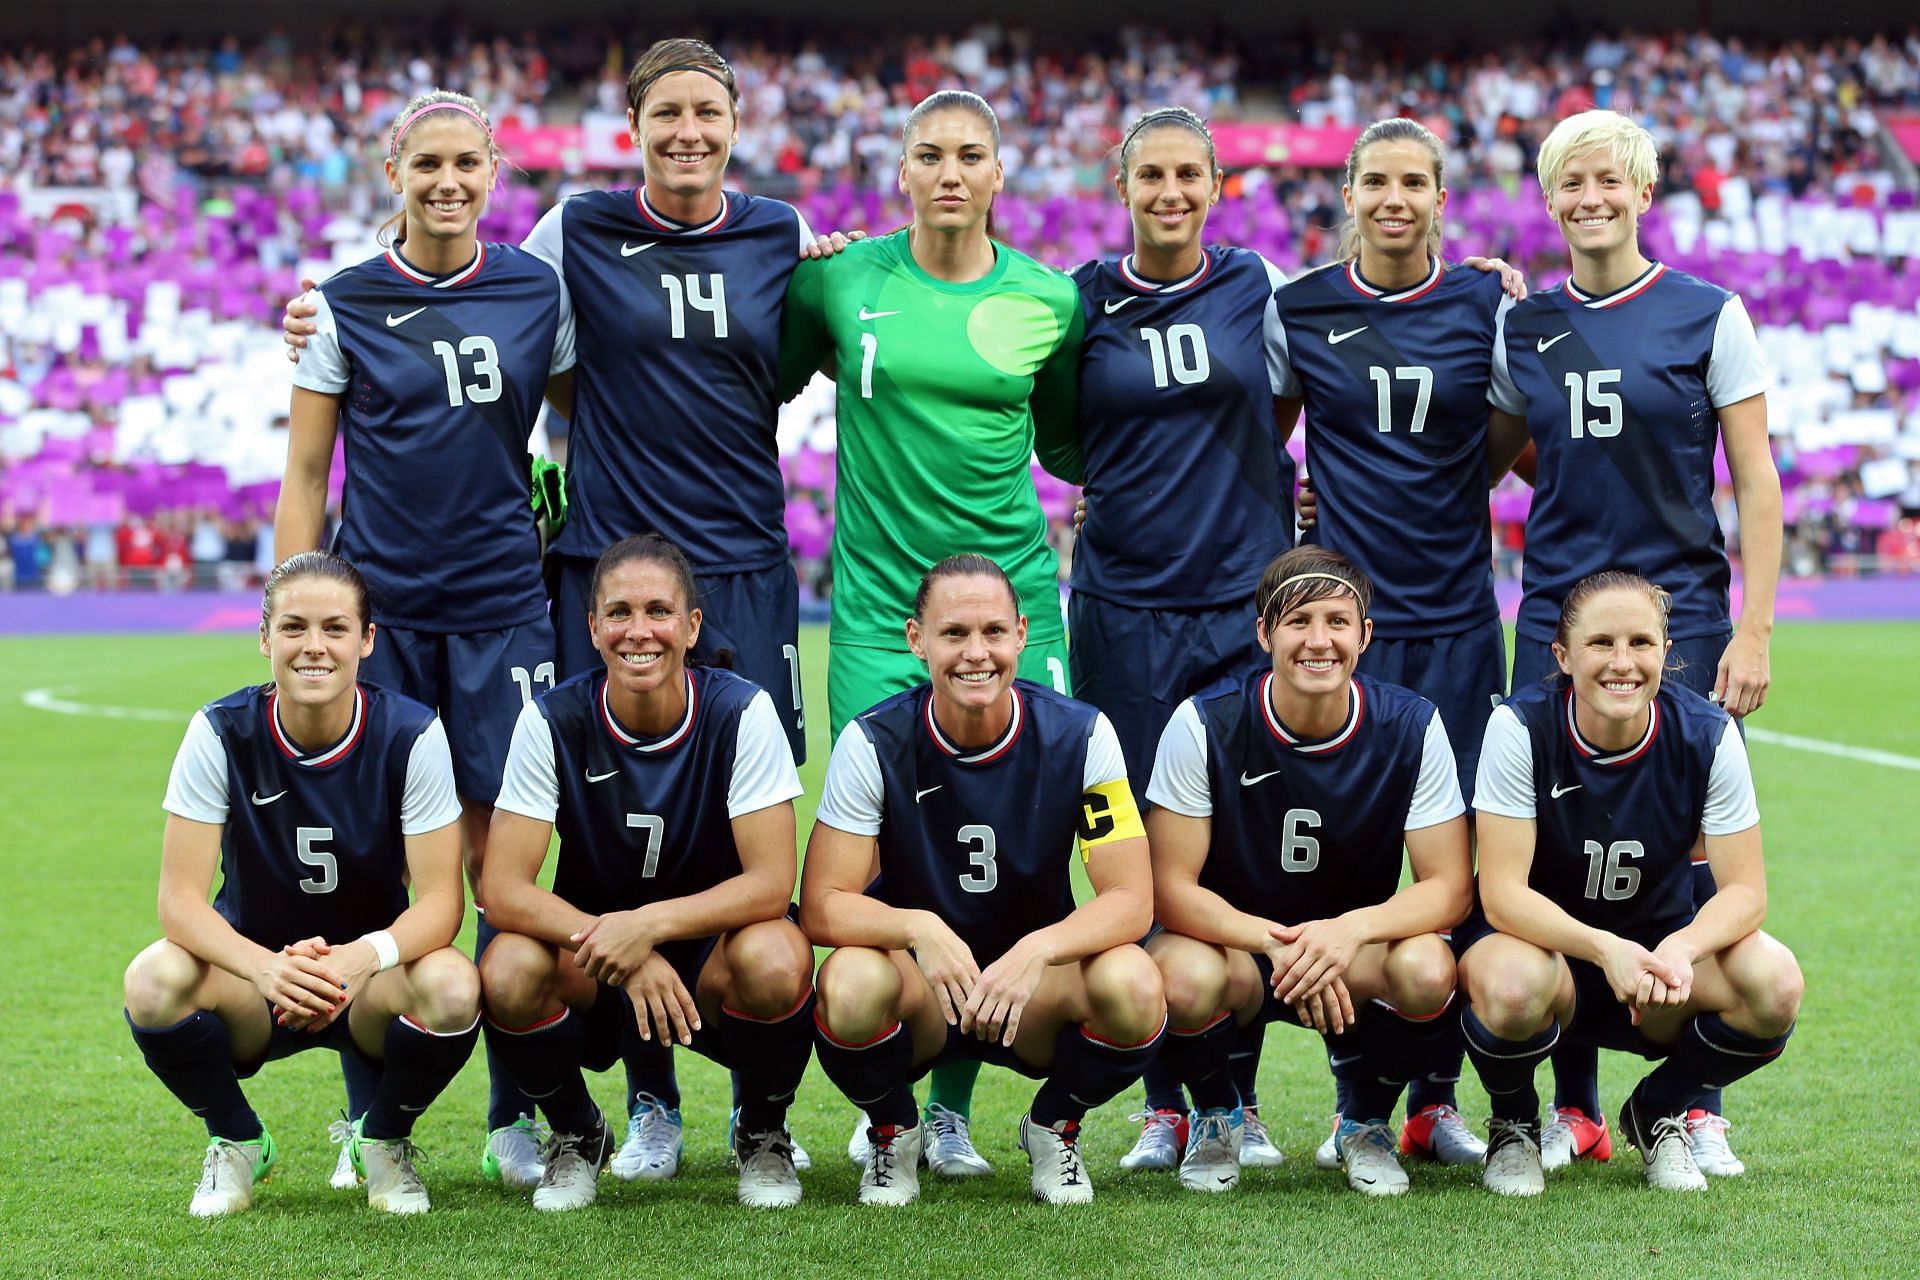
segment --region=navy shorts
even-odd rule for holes
[[[360,678],[415,699],[438,711],[449,741],[456,789],[464,800],[491,806],[498,797],[513,728],[526,702],[555,685],[555,637],[549,619],[540,618],[502,630],[461,634],[444,634],[380,625],[372,654],[360,666]]]
[[[1602,970],[1593,963],[1565,956],[1575,985],[1575,1009],[1571,1021],[1561,1029],[1565,1041],[1636,1053],[1652,1058],[1665,1056],[1672,1048],[1647,1041],[1632,1022],[1630,1007],[1616,1000]],[[1486,919],[1479,903],[1476,883],[1474,905],[1467,919],[1452,929],[1450,941],[1457,962],[1479,941],[1497,932]]]
[[[1238,676],[1271,661],[1257,643],[1252,601],[1204,609],[1161,609],[1127,606],[1076,591],[1068,600],[1069,658],[1074,697],[1101,710],[1114,726],[1137,794],[1144,797],[1162,732],[1180,702],[1223,677]]]
[[[788,737],[797,764],[806,761],[805,726],[798,643],[798,585],[792,563],[786,562],[746,573],[696,575],[697,605],[703,615],[700,637],[690,656],[696,661],[709,661],[720,648],[732,652],[732,670],[768,692]],[[603,667],[603,659],[593,647],[588,619],[594,559],[561,557],[553,616],[561,679]]]
[[[293,1029],[273,1023],[269,1043],[264,1053],[252,1062],[235,1064],[235,1074],[240,1079],[248,1079],[256,1074],[268,1063],[286,1058],[311,1049],[320,1048],[333,1050],[344,1056],[351,1055],[379,1071],[383,1066],[381,1060],[371,1057],[360,1050],[351,1037],[348,1016],[340,1016],[318,1033]],[[272,1002],[265,1002],[270,1023],[274,1016]]]
[[[1358,670],[1373,678],[1409,688],[1436,704],[1455,756],[1462,797],[1471,810],[1480,752],[1490,711],[1502,701],[1506,690],[1505,638],[1502,624],[1495,618],[1467,631],[1423,639],[1388,639],[1375,637],[1359,660]]]
[[[1669,654],[1664,680],[1672,680],[1704,697],[1713,692],[1719,661],[1732,637],[1730,629],[1726,633],[1676,640]],[[1532,639],[1518,634],[1515,639],[1513,687],[1516,691],[1528,684],[1543,682],[1559,674],[1560,669],[1551,651],[1551,642]]]

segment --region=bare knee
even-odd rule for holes
[[[1804,991],[1804,978],[1795,956],[1787,947],[1764,934],[1757,934],[1740,944],[1748,953],[1740,957],[1738,986],[1751,1032],[1768,1038],[1784,1034],[1797,1018]]]
[[[754,1018],[774,1018],[793,1010],[805,995],[812,977],[812,950],[804,935],[791,922],[781,920],[754,924],[733,934],[728,941],[725,957],[730,977],[724,1002],[730,1008]]]
[[[1110,949],[1093,958],[1085,968],[1087,996],[1093,1012],[1088,1024],[1103,1037],[1133,1043],[1148,1039],[1155,1034],[1168,1018],[1168,1006],[1164,997],[1161,972],[1153,959],[1137,945],[1128,944]]]
[[[503,933],[496,936],[486,949],[478,969],[482,995],[489,1016],[502,1025],[522,1026],[549,1014],[552,1000],[552,982],[556,961],[553,950],[544,943],[524,935]]]
[[[837,948],[822,964],[816,979],[817,1016],[836,1039],[858,1042],[872,1038],[898,1019],[900,996],[900,975],[887,952],[865,947]]]
[[[1455,989],[1457,976],[1451,949],[1438,935],[1428,934],[1406,940],[1388,950],[1385,967],[1390,999],[1397,1010],[1404,1015],[1418,1018],[1430,1016],[1445,1008]]]
[[[1476,946],[1466,967],[1466,988],[1474,1014],[1489,1031],[1504,1039],[1525,1039],[1539,1032],[1551,1017],[1559,972],[1550,953],[1505,939],[1495,950],[1483,950],[1496,941],[1492,938]]]
[[[205,972],[205,964],[171,941],[160,939],[137,955],[127,968],[123,982],[124,1003],[128,1014],[136,1026],[155,1028],[172,1025],[196,1011],[193,996]]]
[[[441,1033],[460,1031],[472,1026],[478,1014],[481,995],[479,974],[473,963],[457,950],[447,946],[424,956],[409,965],[408,977],[413,990],[415,1007],[406,1012],[430,1031]]]
[[[1218,949],[1189,939],[1173,938],[1153,955],[1161,980],[1169,1018],[1180,1028],[1194,1028],[1211,1021],[1227,1006],[1227,964]]]

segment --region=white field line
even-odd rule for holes
[[[1757,742],[1859,762],[1912,771],[1920,772],[1920,758],[1783,733],[1749,726],[1745,731],[1749,741]]]
[[[182,724],[191,718],[191,712],[184,713],[159,709],[90,704],[71,700],[59,695],[66,690],[53,687],[27,690],[20,699],[28,707],[57,714],[110,719],[160,722]]]

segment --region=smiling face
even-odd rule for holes
[[[273,678],[285,702],[309,710],[318,710],[349,695],[356,684],[359,663],[371,653],[374,641],[373,625],[360,615],[359,602],[352,587],[338,579],[313,575],[284,579],[274,591],[273,609],[260,631],[261,653],[270,659]]]
[[[1359,602],[1353,593],[1340,589],[1333,594],[1286,609],[1271,624],[1263,616],[1258,625],[1257,636],[1263,648],[1270,652],[1277,684],[1284,687],[1284,694],[1317,700],[1331,694],[1343,693],[1371,636],[1371,620],[1362,616]]]
[[[900,166],[899,189],[912,202],[915,225],[950,233],[962,233],[984,225],[995,195],[1003,188],[1004,176],[988,122],[972,111],[960,107],[930,112],[920,121],[906,147]]]
[[[1658,691],[1670,644],[1657,605],[1643,592],[1618,588],[1599,591],[1579,606],[1579,612],[1566,629],[1565,643],[1555,640],[1553,651],[1562,671],[1570,677],[1576,701],[1576,721],[1583,733],[1597,741],[1619,741],[1640,735],[1646,728],[1648,709]]]
[[[1020,614],[1005,582],[985,574],[940,576],[930,584],[922,614],[907,621],[907,640],[914,654],[926,663],[936,699],[963,713],[987,710],[1002,705],[1015,678],[1026,639],[1026,618]]]
[[[1124,169],[1116,178],[1116,188],[1131,213],[1136,249],[1171,256],[1184,253],[1200,240],[1209,209],[1219,201],[1224,175],[1214,169],[1206,141],[1184,125],[1167,125],[1145,129],[1133,142]]]
[[[646,184],[652,196],[670,195],[682,201],[697,201],[712,194],[722,181],[738,134],[738,116],[726,86],[703,71],[687,70],[664,74],[648,86],[639,111],[627,111],[631,140],[643,157]]]
[[[485,132],[470,116],[451,110],[439,110],[420,117],[401,139],[399,157],[386,162],[391,189],[403,196],[409,240],[415,235],[442,240],[472,239],[497,174]]]
[[[1447,193],[1437,182],[1433,152],[1423,143],[1413,139],[1395,139],[1371,143],[1362,151],[1349,184],[1343,187],[1344,204],[1360,235],[1363,253],[1378,253],[1399,257],[1428,254],[1430,228],[1446,206]]]
[[[680,691],[687,653],[697,641],[702,617],[700,609],[689,608],[681,578],[670,566],[654,561],[633,558],[610,567],[600,575],[594,606],[589,618],[594,646],[600,653],[617,688],[643,699],[665,690],[671,697]]]
[[[1651,207],[1652,182],[1636,187],[1612,149],[1603,148],[1569,158],[1562,167],[1547,198],[1548,208],[1572,251],[1587,257],[1603,259],[1620,252],[1637,253],[1637,219]]]

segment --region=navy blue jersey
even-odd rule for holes
[[[1268,335],[1274,289],[1285,276],[1252,250],[1208,248],[1196,273],[1172,284],[1147,280],[1134,272],[1132,258],[1086,264],[1074,272],[1086,323],[1080,367],[1079,426],[1089,512],[1079,536],[1072,571],[1072,590],[1139,608],[1202,608],[1250,600],[1266,564],[1293,544],[1294,466],[1275,429]]]
[[[416,630],[455,634],[517,626],[544,616],[548,605],[540,573],[538,536],[529,496],[529,442],[550,373],[565,365],[570,347],[561,282],[549,265],[513,246],[482,244],[474,263],[445,277],[425,276],[392,250],[334,275],[318,288],[318,332],[295,374],[296,385],[339,396],[347,475],[335,551],[358,566],[369,582],[376,621]]]
[[[1496,369],[1495,404],[1525,417],[1538,453],[1536,490],[1528,520],[1518,632],[1539,640],[1552,637],[1566,593],[1583,577],[1611,567],[1635,571],[1672,593],[1671,635],[1678,640],[1727,631],[1730,569],[1713,501],[1717,409],[1766,391],[1769,380],[1746,314],[1734,294],[1657,263],[1634,283],[1606,297],[1591,297],[1567,284],[1532,295],[1505,316]]]
[[[542,695],[535,704],[550,726],[559,796],[555,826],[561,840],[552,891],[580,909],[601,914],[698,893],[742,873],[728,802],[742,715],[760,688],[728,671],[693,666],[687,670],[689,692],[686,717],[674,730],[656,740],[637,737],[614,718],[605,700],[606,671],[581,673]]]
[[[1322,501],[1316,524],[1303,534],[1303,541],[1338,551],[1354,561],[1376,584],[1371,616],[1382,637],[1411,638],[1462,632],[1498,617],[1492,579],[1487,467],[1487,399],[1496,316],[1504,298],[1498,274],[1448,267],[1438,261],[1421,284],[1388,294],[1365,282],[1353,262],[1328,266],[1288,283],[1276,293],[1286,371],[1281,393],[1304,398],[1308,474]]]
[[[240,690],[204,707],[204,714],[225,752],[227,810],[222,837],[222,883],[214,900],[215,910],[244,937],[273,949],[316,935],[336,945],[391,925],[408,904],[402,808],[415,746],[435,724],[434,712],[416,701],[371,685],[358,685],[350,728],[341,740],[318,752],[302,752],[286,736],[276,715],[277,689],[270,684]]]
[[[1205,733],[1207,783],[1212,802],[1210,847],[1198,881],[1239,909],[1286,923],[1328,918],[1388,900],[1399,888],[1405,842],[1436,711],[1432,703],[1409,690],[1362,676],[1354,677],[1347,723],[1328,739],[1304,739],[1287,728],[1272,711],[1270,668],[1219,684],[1192,699]],[[1450,818],[1462,812],[1456,790],[1442,811]],[[1430,825],[1415,816],[1411,825]],[[1443,765],[1451,776],[1450,754]]]
[[[1709,806],[1709,783],[1730,719],[1723,710],[1675,682],[1664,682],[1653,703],[1648,730],[1638,743],[1622,752],[1602,752],[1581,737],[1575,725],[1572,688],[1563,680],[1524,689],[1506,701],[1527,732],[1533,758],[1536,840],[1528,884],[1582,922],[1652,947],[1693,918],[1694,904],[1691,861]]]
[[[887,699],[853,722],[874,748],[884,787],[883,815],[878,836],[880,880],[873,892],[893,907],[934,911],[967,945],[983,968],[1029,933],[1061,921],[1076,908],[1069,874],[1074,840],[1081,827],[1089,745],[1098,711],[1029,680],[1016,680],[1015,721],[1002,741],[983,751],[964,753],[945,739],[932,718],[932,687],[924,684]]]
[[[802,245],[811,235],[795,208],[776,200],[727,192],[722,212],[710,222],[691,227],[666,219],[646,204],[639,189],[580,193],[547,212],[525,244],[561,271],[576,310],[578,365],[568,463],[570,519],[554,547],[563,554],[592,559],[622,537],[656,529],[676,541],[703,574],[763,569],[788,559],[783,483],[777,460],[775,390],[783,300]]]

